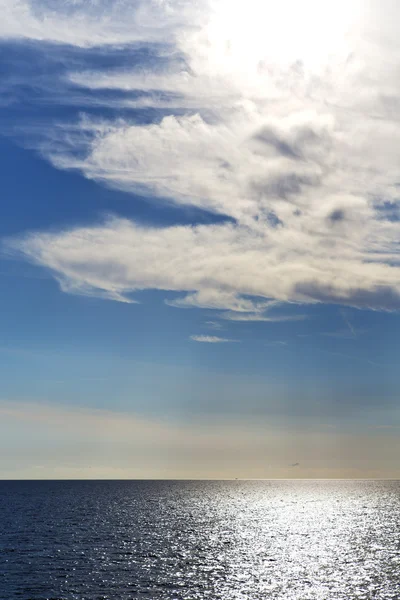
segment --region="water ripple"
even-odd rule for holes
[[[399,598],[400,564],[400,483],[392,481],[305,481],[157,482],[100,481],[96,482],[0,482],[0,600],[121,600],[142,599],[185,600],[224,599],[321,600],[334,599],[383,600]]]

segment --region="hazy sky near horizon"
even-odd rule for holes
[[[399,253],[400,227],[400,6],[393,0],[280,0],[65,0],[0,0],[0,144],[2,160],[0,342],[0,478],[144,477],[400,477],[399,345],[400,275]]]

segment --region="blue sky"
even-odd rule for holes
[[[217,477],[400,476],[395,456],[399,448],[399,313],[400,303],[398,166],[400,133],[396,111],[400,93],[396,77],[400,55],[391,2],[339,2],[324,13],[315,1],[273,3],[177,0],[141,2],[4,2],[0,39],[1,50],[0,151],[2,156],[0,342],[1,477]],[[319,27],[310,28],[308,15],[313,14]]]

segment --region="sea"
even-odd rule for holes
[[[400,599],[400,481],[226,481],[0,481],[0,600],[111,600],[150,599],[177,600],[252,599],[301,600],[314,599],[373,600]]]

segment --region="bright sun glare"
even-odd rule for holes
[[[301,62],[307,70],[317,71],[327,63],[345,58],[348,47],[348,35],[356,21],[359,13],[359,0],[339,0],[327,2],[320,0],[245,0],[216,0],[212,5],[213,9],[204,41],[207,47],[209,68],[215,69],[222,74],[245,78],[249,83],[264,68],[270,66],[288,66],[296,62]]]

